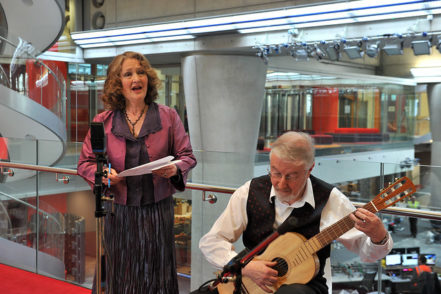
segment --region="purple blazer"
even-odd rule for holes
[[[189,138],[185,131],[181,120],[176,111],[173,109],[163,105],[157,104],[162,127],[159,131],[150,134],[145,138],[145,142],[150,161],[154,161],[169,155],[173,155],[177,159],[182,161],[176,164],[181,171],[184,183],[186,183],[188,173],[196,164]],[[125,167],[126,143],[124,138],[115,136],[111,131],[114,111],[105,111],[95,116],[94,121],[99,122],[104,122],[104,128],[106,136],[106,140],[107,158],[111,165],[118,173],[123,171]],[[90,139],[90,130],[89,130],[84,141],[77,168],[78,174],[82,177],[93,187],[95,178],[96,166],[95,154],[92,151]],[[153,175],[154,195],[155,203],[170,196],[175,192],[175,188],[168,179]],[[111,192],[114,196],[114,203],[125,205],[127,201],[127,190],[126,181],[123,180],[111,187]]]

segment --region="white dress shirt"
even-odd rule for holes
[[[248,222],[246,208],[249,189],[251,181],[248,181],[233,193],[226,208],[216,221],[208,233],[202,237],[198,246],[208,261],[216,267],[221,268],[237,254],[234,250],[233,243],[238,240],[247,226]],[[349,250],[359,255],[362,262],[373,262],[384,257],[393,248],[393,242],[390,236],[384,245],[379,245],[373,244],[368,236],[354,228],[353,228],[337,239],[340,242]],[[335,223],[355,210],[355,208],[348,198],[340,191],[335,187],[331,192],[328,201],[322,211],[320,225],[320,231],[329,226]],[[274,227],[277,228],[290,214],[294,208],[302,207],[307,202],[315,209],[315,204],[311,181],[308,179],[304,195],[300,200],[290,205],[280,202],[275,195],[274,187],[272,187],[270,196],[268,202],[275,198],[275,208],[276,214]],[[328,287],[330,282],[330,263],[328,258],[325,267],[325,276],[328,280]]]

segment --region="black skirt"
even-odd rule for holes
[[[169,197],[159,202],[145,206],[134,206],[114,205],[114,214],[106,214],[104,228],[104,245],[106,282],[103,286],[106,294],[178,294],[178,287],[173,227],[174,223],[173,198]]]

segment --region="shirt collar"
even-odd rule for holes
[[[296,208],[302,207],[306,204],[304,203],[308,203],[313,207],[311,208],[315,208],[315,202],[313,193],[312,184],[310,178],[307,179],[306,188],[302,198],[299,200],[288,206]],[[276,197],[274,186],[272,186],[269,198],[269,202],[272,203],[274,202],[274,198]]]
[[[114,111],[114,114],[112,123],[112,127],[111,131],[114,135],[126,138],[133,138],[133,136],[130,132],[130,130],[125,120],[124,114],[119,110],[118,109]]]

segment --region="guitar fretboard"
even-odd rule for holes
[[[348,215],[332,225],[326,228],[322,231],[313,237],[306,241],[299,247],[297,252],[294,258],[294,264],[297,265],[301,264],[304,260],[304,259],[318,251],[329,244],[334,240],[348,231],[354,227],[354,221]],[[362,207],[372,212],[377,212],[371,202],[370,202]]]

